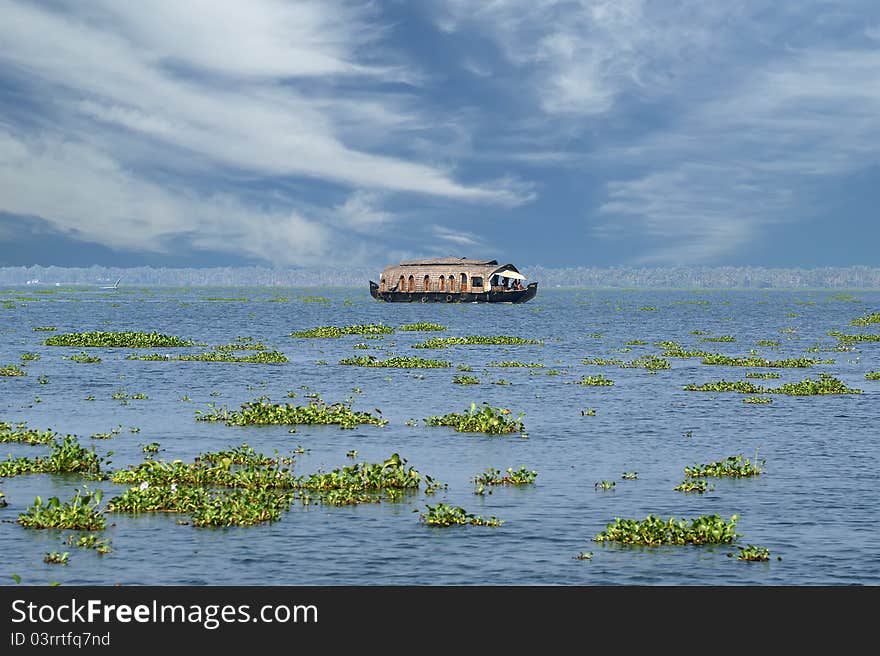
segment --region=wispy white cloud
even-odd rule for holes
[[[718,97],[698,103],[664,134],[646,138],[627,152],[618,151],[614,157],[631,163],[648,162],[648,172],[634,178],[608,183],[608,200],[600,208],[600,222],[594,233],[610,237],[639,234],[657,239],[658,246],[633,261],[659,263],[709,262],[739,252],[743,253],[771,226],[810,218],[815,200],[809,187],[817,181],[837,178],[874,164],[880,156],[880,147],[872,137],[880,131],[880,50],[824,51],[791,52],[786,59],[772,63]]]
[[[432,229],[434,236],[446,242],[460,246],[475,247],[482,246],[481,239],[472,233],[467,233],[462,231],[449,229],[443,226],[435,225]]]
[[[346,199],[345,203],[336,209],[336,215],[344,226],[355,230],[368,232],[396,220],[396,217],[391,213],[378,208],[382,199],[380,193],[358,190]]]
[[[43,95],[35,99],[45,114],[38,136],[14,142],[28,160],[15,174],[18,192],[0,199],[0,211],[39,216],[61,229],[109,246],[154,248],[170,235],[202,232],[192,205],[218,193],[209,189],[225,177],[260,179],[264,186],[304,179],[370,193],[415,193],[463,202],[516,205],[529,199],[508,179],[465,184],[456,180],[449,166],[392,154],[408,136],[433,130],[432,110],[397,94],[363,90],[358,81],[393,82],[407,77],[406,67],[384,61],[384,52],[375,44],[384,31],[371,5],[339,2],[257,0],[247,3],[196,1],[185,5],[159,0],[149,5],[104,2],[48,8],[7,0],[0,0],[0,63],[8,74]],[[294,207],[269,209],[242,196],[224,213],[241,221],[241,234],[265,232],[274,221],[285,245],[299,231],[306,249],[284,248],[286,262],[315,252],[326,232],[318,219],[290,218]],[[41,181],[51,176],[76,196],[76,203],[65,204],[58,194],[41,197]],[[157,184],[147,170],[177,177],[177,191],[169,192]],[[366,197],[354,195],[340,210],[349,216]],[[223,239],[197,238],[194,245],[222,249]],[[253,237],[253,253],[276,251]],[[203,173],[198,181],[185,179],[194,164]],[[361,222],[388,218],[375,211],[361,216]],[[71,150],[91,163],[77,169]],[[131,220],[124,222],[112,209],[124,207]],[[10,124],[7,141],[26,128]],[[129,230],[136,216],[140,222],[139,230]],[[102,192],[118,200],[107,203]]]

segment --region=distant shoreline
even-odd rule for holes
[[[754,290],[818,290],[867,291],[880,289],[880,267],[861,266],[801,268],[725,267],[665,267],[647,268],[625,267],[577,267],[555,268],[540,266],[524,266],[519,269],[530,280],[539,282],[541,290],[559,289]],[[0,286],[35,288],[74,286],[103,287],[112,285],[120,278],[120,289],[133,286],[178,287],[239,287],[366,288],[369,280],[378,278],[378,270],[362,268],[348,270],[250,267],[172,268],[135,267],[130,268],[94,266],[86,267],[64,267],[36,266],[0,267]]]

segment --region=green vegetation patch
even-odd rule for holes
[[[824,363],[824,361],[810,358],[805,358],[772,360],[756,357],[732,357],[721,354],[709,354],[702,359],[702,364],[711,365],[718,365],[752,367],[787,368],[807,368],[820,363]]]
[[[504,521],[494,517],[484,518],[480,516],[469,513],[463,508],[441,503],[433,506],[428,505],[425,513],[420,514],[420,520],[430,526],[443,527],[458,525],[500,526]]]
[[[471,403],[470,409],[463,413],[451,413],[440,416],[433,416],[423,419],[427,426],[450,426],[459,432],[481,432],[491,434],[506,434],[524,431],[524,426],[521,420],[525,413],[519,414],[517,418],[513,420],[510,409],[492,407],[486,401],[478,410],[476,403]]]
[[[70,360],[79,363],[98,363],[103,362],[101,358],[97,356],[92,356],[84,352],[70,356],[63,356],[64,359]]]
[[[867,326],[871,324],[880,324],[880,313],[873,313],[864,317],[860,317],[853,319],[850,323],[850,325],[857,326]]]
[[[487,485],[491,486],[504,485],[520,485],[533,484],[537,476],[537,472],[533,470],[527,470],[523,464],[519,469],[515,470],[510,466],[504,475],[499,469],[487,468],[484,472],[474,477],[474,483],[480,486]]]
[[[31,459],[23,457],[13,459],[9,457],[5,460],[0,462],[0,477],[9,477],[20,475],[38,473],[51,473],[55,474],[78,473],[94,478],[100,478],[103,459],[94,452],[94,448],[87,449],[79,444],[75,436],[67,435],[60,440],[56,438],[49,444],[50,452],[48,456]]]
[[[235,355],[228,351],[208,352],[197,354],[168,355],[164,354],[136,355],[127,355],[125,360],[158,361],[191,361],[266,364],[278,364],[288,362],[287,356],[279,351],[259,351],[246,355]]]
[[[26,376],[27,372],[19,366],[14,364],[10,364],[2,367],[0,367],[0,376],[14,377],[19,376]]]
[[[598,375],[582,376],[581,380],[576,382],[576,384],[588,386],[614,386],[614,381],[605,377],[601,374]]]
[[[25,422],[14,424],[0,421],[0,443],[22,443],[35,445],[40,444],[49,444],[55,442],[58,434],[51,430],[40,431],[35,429],[28,428]]]
[[[221,421],[230,426],[263,425],[312,425],[316,424],[337,425],[341,428],[354,428],[359,425],[368,424],[383,426],[389,421],[366,412],[353,411],[347,402],[327,404],[322,399],[312,399],[308,406],[298,406],[291,404],[273,404],[266,401],[256,401],[243,404],[240,410],[228,410],[225,406],[218,409],[211,403],[211,410],[207,412],[196,411],[196,418],[200,421]]]
[[[720,477],[726,477],[739,478],[756,476],[762,473],[761,467],[765,464],[765,460],[757,461],[757,455],[754,462],[743,458],[743,454],[734,456],[730,456],[721,461],[698,465],[685,468],[685,475],[689,478]]]
[[[380,323],[376,324],[358,324],[339,327],[330,325],[316,327],[308,330],[295,332],[291,333],[290,337],[307,338],[338,338],[344,335],[358,334],[363,335],[390,334],[394,333],[394,328]]]
[[[770,550],[761,546],[749,544],[745,546],[737,545],[737,547],[740,551],[737,557],[738,560],[757,562],[765,562],[770,560]],[[732,557],[734,553],[729,553],[727,556]]]
[[[480,379],[474,376],[464,375],[457,375],[453,377],[452,382],[455,384],[467,385],[476,384],[480,383]]]
[[[437,323],[422,322],[402,325],[398,327],[398,330],[405,331],[444,331],[448,328]]]
[[[743,398],[743,403],[750,404],[772,404],[773,400],[771,398],[756,396],[751,396]]]
[[[691,520],[670,518],[666,520],[654,515],[649,515],[643,520],[623,519],[617,518],[606,526],[606,530],[593,537],[596,542],[609,541],[619,542],[624,544],[649,546],[676,545],[727,544],[734,542],[739,536],[735,531],[738,516],[733,514],[728,522],[716,514],[697,517]]]
[[[339,361],[339,365],[349,365],[365,367],[408,368],[443,368],[450,367],[451,363],[447,361],[436,360],[413,357],[397,356],[382,360],[370,355],[348,358]]]
[[[696,480],[687,480],[672,489],[672,490],[688,493],[704,494],[707,490],[712,489],[705,480],[698,479]]]
[[[99,506],[102,496],[101,490],[83,494],[78,488],[73,498],[65,502],[60,501],[58,497],[53,496],[44,502],[40,496],[36,497],[34,503],[18,516],[17,522],[26,528],[82,530],[92,531],[105,529],[106,523],[106,518],[103,510]]]
[[[772,394],[781,394],[797,396],[844,394],[862,394],[862,390],[849,388],[841,381],[827,374],[820,374],[818,382],[808,378],[796,383],[786,383],[776,388],[767,388],[745,381],[728,381],[724,380],[707,383],[701,385],[691,384],[683,388],[688,391],[703,391],[718,392],[733,391],[751,395]]]
[[[533,340],[510,336],[466,336],[461,337],[431,338],[422,343],[413,345],[412,348],[446,348],[451,346],[464,345],[527,345],[531,344],[540,345],[544,343],[539,340]]]
[[[517,367],[526,368],[543,368],[545,364],[539,363],[529,363],[517,361],[499,361],[497,362],[490,362],[485,366],[492,367],[508,367],[513,368]]]
[[[880,380],[880,371],[875,371],[873,372],[869,372],[865,374],[865,378],[869,380]]]
[[[52,336],[44,340],[43,344],[49,346],[94,347],[119,348],[145,348],[168,347],[180,347],[195,346],[194,342],[173,336],[152,332],[114,332],[95,331],[80,333],[67,333]]]

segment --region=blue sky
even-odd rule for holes
[[[525,266],[878,266],[880,184],[880,4],[873,0],[708,2],[495,0],[395,1],[169,0],[0,2],[0,264],[208,266],[222,265],[379,266],[406,258],[446,255],[495,258]]]

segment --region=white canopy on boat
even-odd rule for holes
[[[507,269],[507,270],[498,271],[493,275],[498,275],[504,277],[515,279],[524,280],[526,277],[519,273],[512,270]]]

